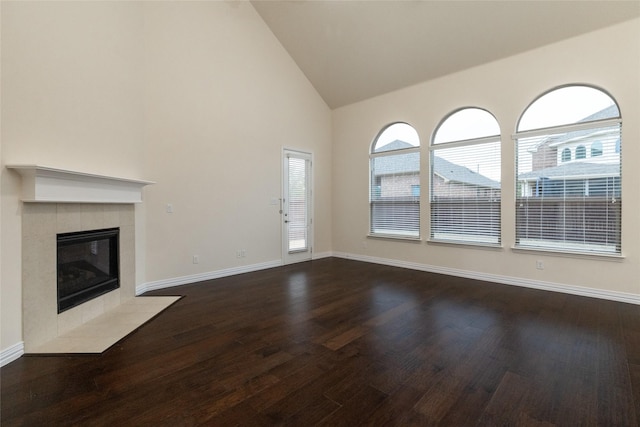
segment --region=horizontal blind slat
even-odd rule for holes
[[[565,132],[551,130],[548,134],[516,138],[516,245],[523,247],[596,253],[621,253],[621,179],[620,144],[621,128],[620,124]]]

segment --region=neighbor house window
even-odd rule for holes
[[[604,254],[621,254],[621,159],[619,149],[621,130],[621,119],[618,107],[613,98],[603,91],[589,86],[576,85],[563,87],[548,92],[537,99],[525,110],[520,119],[515,137],[516,148],[516,247],[523,248],[570,252]],[[575,146],[576,154],[574,161],[564,153]],[[586,147],[590,147],[590,157],[586,159]],[[562,153],[558,162],[558,152]]]
[[[603,155],[603,146],[601,142],[597,141],[592,143],[591,148],[591,157],[598,157]],[[619,153],[619,140],[617,140],[615,144],[615,148],[614,148],[616,153]]]
[[[500,203],[501,199],[501,170],[500,129],[495,117],[485,110],[478,108],[465,108],[456,111],[444,119],[436,129],[430,149],[430,174],[431,240],[457,243],[499,245],[501,237]]]
[[[382,130],[373,142],[370,154],[370,235],[403,238],[419,238],[420,223],[420,144],[418,135],[413,127],[405,123],[393,123]]]
[[[561,162],[567,162],[571,161],[572,156],[571,155],[571,150],[568,148],[566,148],[562,150]]]

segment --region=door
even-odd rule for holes
[[[311,176],[312,154],[285,149],[283,157],[283,193],[282,202],[283,240],[283,263],[287,264],[309,260],[312,256],[312,230],[311,203],[312,199]]]

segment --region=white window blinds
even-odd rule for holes
[[[519,131],[515,136],[516,146],[516,247],[582,253],[621,254],[621,154],[620,150],[621,124],[618,108],[610,97],[597,89],[583,86],[572,86],[559,89],[541,97],[526,110],[521,119],[528,129]],[[538,102],[545,104],[549,97],[554,99],[546,108],[539,108]],[[573,111],[575,116],[562,119],[562,115]],[[535,130],[536,119],[543,127]],[[554,126],[548,127],[549,120],[555,120]]]
[[[385,128],[379,135],[374,142],[370,156],[370,235],[409,238],[418,238],[420,230],[420,162],[419,141],[417,133],[411,126],[405,123],[395,123]]]
[[[456,243],[496,245],[500,244],[501,234],[501,219],[500,144],[499,127],[494,117],[486,111],[478,108],[468,108],[458,111],[447,117],[437,129],[431,148],[431,187],[430,196],[431,218],[430,240]]]
[[[291,253],[297,251],[306,251],[308,247],[308,210],[307,212],[309,194],[307,186],[308,178],[308,170],[309,160],[302,158],[290,156],[288,159],[288,197],[287,201],[288,211],[287,215],[288,221],[287,225],[288,233],[288,251]]]

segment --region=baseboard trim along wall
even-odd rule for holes
[[[0,367],[4,366],[13,361],[21,357],[24,353],[24,342],[21,341],[13,345],[0,352]]]
[[[338,252],[324,252],[313,255],[313,260],[334,257],[415,270],[448,275],[503,284],[589,297],[640,305],[640,295],[621,292],[609,291],[527,279],[489,274],[398,260]],[[167,279],[151,282],[136,286],[136,295],[140,295],[148,291],[189,284],[240,274],[252,272],[282,266],[281,259],[267,262],[225,269],[204,273]],[[0,352],[0,367],[5,365],[21,357],[24,353],[24,342],[19,342]]]
[[[339,252],[323,252],[313,255],[314,260],[330,257],[334,257],[391,266],[472,279],[493,282],[507,285],[518,286],[542,290],[603,299],[633,304],[640,305],[640,295],[635,294],[568,285],[564,284],[482,273],[392,259],[382,258]],[[136,296],[148,291],[188,284],[245,273],[281,266],[283,262],[279,260],[226,269],[193,275],[167,279],[146,283],[136,287]]]
[[[262,263],[230,268],[181,277],[165,279],[151,282],[136,286],[136,295],[140,295],[146,292],[170,287],[183,285],[240,274],[252,272],[277,267],[282,265],[281,259]],[[327,251],[313,254],[312,259],[315,260],[333,256],[332,252]]]
[[[503,284],[556,292],[589,297],[616,301],[626,303],[640,305],[640,295],[628,293],[589,288],[549,282],[497,275],[430,265],[405,261],[338,252],[333,252],[334,257],[404,268],[459,277],[492,282]]]
[[[312,259],[315,260],[324,258],[328,258],[333,256],[332,252],[326,251],[328,252],[323,252],[315,253],[313,254]]]
[[[215,279],[234,275],[252,272],[282,266],[282,260],[275,260],[262,263],[247,265],[191,275],[160,280],[146,283],[136,286],[136,295],[140,295],[149,291],[162,289],[170,287],[196,283],[197,282]]]

